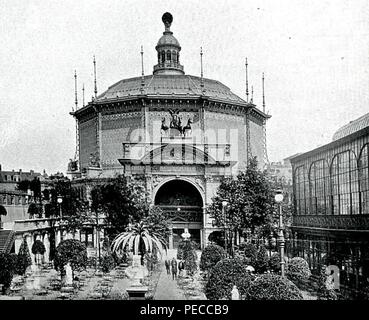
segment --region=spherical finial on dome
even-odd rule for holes
[[[173,16],[168,12],[167,12],[163,14],[162,19],[163,22],[165,26],[166,31],[168,31],[170,27],[173,20]]]

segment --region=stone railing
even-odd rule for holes
[[[163,212],[167,219],[173,221],[177,221],[198,222],[202,222],[203,218],[203,214],[201,211],[195,210],[183,210],[179,211],[177,210],[173,210],[163,209]]]
[[[369,230],[369,215],[328,215],[321,216],[307,215],[298,215],[293,217],[293,222],[292,226],[299,227],[305,227],[322,228],[331,229],[354,230]]]

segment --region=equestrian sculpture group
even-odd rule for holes
[[[161,128],[162,132],[167,132],[168,129],[176,129],[179,134],[185,137],[187,134],[187,132],[191,131],[191,127],[192,121],[191,119],[188,119],[186,126],[182,126],[182,121],[178,114],[179,114],[179,110],[175,110],[169,109],[169,112],[172,118],[170,122],[169,128],[166,124],[166,120],[165,116],[162,120],[162,123]]]

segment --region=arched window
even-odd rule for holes
[[[164,63],[165,61],[165,51],[162,51],[161,54],[161,62]]]
[[[160,63],[161,59],[161,54],[162,53],[158,52],[158,63]]]
[[[167,62],[170,62],[171,58],[171,53],[168,49],[167,53],[167,57],[166,58]]]
[[[296,169],[295,174],[295,182],[296,180],[295,188],[295,192],[296,206],[297,214],[302,215],[308,214],[308,209],[306,204],[306,200],[308,196],[307,192],[306,183],[307,181],[304,167],[302,166],[301,166]]]
[[[359,209],[358,174],[355,155],[349,150],[336,155],[332,161],[331,170],[332,197],[333,213],[337,215],[358,214],[360,213]]]
[[[177,63],[177,56],[175,51],[172,51],[172,59],[174,63]]]
[[[369,144],[366,144],[362,149],[358,163],[359,175],[361,206],[361,213],[364,214],[369,214]]]
[[[310,192],[310,206],[312,214],[329,214],[329,174],[327,162],[324,160],[319,160],[312,163],[309,176]]]

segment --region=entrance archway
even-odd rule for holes
[[[170,227],[172,230],[172,235],[169,239],[169,248],[177,248],[178,244],[181,239],[181,235],[184,231],[186,227],[191,235],[191,239],[201,245],[201,230],[203,226],[203,199],[197,188],[191,183],[184,180],[176,179],[164,183],[158,190],[155,195],[154,204],[161,208],[169,221]]]

